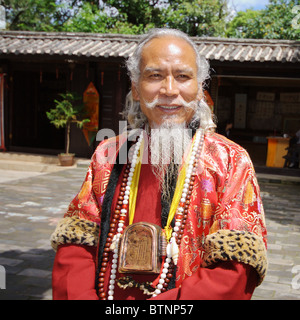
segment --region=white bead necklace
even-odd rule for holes
[[[178,252],[178,246],[176,243],[176,239],[182,223],[181,219],[176,219],[172,235],[167,247],[167,256],[164,263],[161,275],[155,290],[152,296],[154,297],[160,294],[166,279],[169,267],[172,259],[175,265],[177,264]],[[192,175],[196,175],[196,165],[194,165],[197,161],[196,156],[197,150],[202,146],[204,138],[203,129],[198,129],[195,136],[191,154],[187,168],[180,202],[185,203]],[[111,270],[108,289],[108,300],[113,300],[116,280],[118,257],[118,248],[120,239],[124,229],[124,221],[119,221],[116,235],[114,236],[112,249],[113,255]],[[125,194],[123,200],[123,205],[128,205],[129,199],[130,189],[134,172],[137,163],[139,150],[143,139],[143,131],[139,137],[136,143],[125,189]],[[129,209],[121,208],[121,215],[126,216]],[[183,212],[183,207],[178,207],[176,212]]]

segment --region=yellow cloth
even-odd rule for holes
[[[138,188],[140,173],[141,169],[141,165],[143,157],[144,144],[144,140],[142,140],[138,158],[137,161],[132,179],[132,182],[130,187],[129,204],[129,226],[133,223],[135,211],[136,203]]]

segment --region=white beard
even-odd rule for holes
[[[160,125],[152,125],[151,132],[150,142],[151,160],[152,170],[160,184],[162,196],[165,200],[170,200],[171,182],[173,178],[178,176],[178,171],[188,147],[190,145],[192,137],[192,130],[187,128],[185,123],[177,124],[179,123],[174,123],[169,116],[168,119]]]
[[[160,125],[151,122],[151,129],[150,146],[152,170],[160,184],[163,200],[171,201],[170,197],[172,185],[172,180],[177,180],[178,172],[186,151],[192,140],[192,130],[187,128],[188,123],[175,123],[176,115],[166,115],[162,120]],[[151,102],[145,102],[146,107],[150,109],[159,104],[163,105],[174,104],[180,105],[186,109],[191,109],[196,110],[198,102],[197,100],[187,102],[181,98],[175,99],[167,97],[161,99],[156,99]]]

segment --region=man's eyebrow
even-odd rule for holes
[[[195,71],[191,68],[187,67],[183,68],[179,68],[174,71],[177,73],[188,73],[193,74],[194,72]]]
[[[182,67],[175,69],[175,73],[185,73],[194,74],[194,72],[193,68],[187,67],[180,68]],[[143,72],[146,73],[156,72],[160,72],[163,71],[163,68],[155,67],[146,67]]]
[[[161,68],[151,67],[146,67],[144,70],[145,73],[157,72],[161,72],[163,70]]]

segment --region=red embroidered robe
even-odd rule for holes
[[[248,155],[244,149],[220,135],[210,133],[205,136],[203,149],[191,199],[186,227],[182,238],[176,276],[176,288],[157,296],[156,299],[229,299],[250,298],[255,285],[261,283],[266,271],[266,232],[263,208],[253,167]],[[108,140],[99,145],[94,154],[85,180],[80,191],[71,203],[67,212],[52,236],[52,245],[54,249],[60,248],[60,261],[57,256],[53,272],[54,283],[63,283],[62,279],[76,277],[76,273],[89,278],[92,284],[95,279],[96,249],[99,236],[99,226],[101,222],[101,208],[109,177],[119,148],[126,140],[126,136],[120,136],[115,139]],[[136,211],[135,222],[146,221],[160,224],[160,195],[156,179],[148,179],[147,175],[151,175],[150,164],[142,167]],[[116,288],[115,299],[148,299],[140,293],[132,293]],[[78,292],[77,298],[88,299],[96,298],[95,291],[91,288],[90,294]],[[70,260],[72,249],[77,257],[77,270]],[[149,220],[148,209],[150,204],[154,213]],[[78,268],[78,264],[84,258],[87,263]],[[112,206],[115,205],[118,192],[118,185]],[[194,287],[199,284],[203,289],[195,291]],[[54,285],[54,295],[61,290]],[[243,292],[245,294],[235,294],[234,292]],[[145,276],[137,276],[139,280]],[[256,275],[259,276],[256,284]],[[152,186],[149,190],[149,182]],[[240,286],[240,290],[235,290]]]

